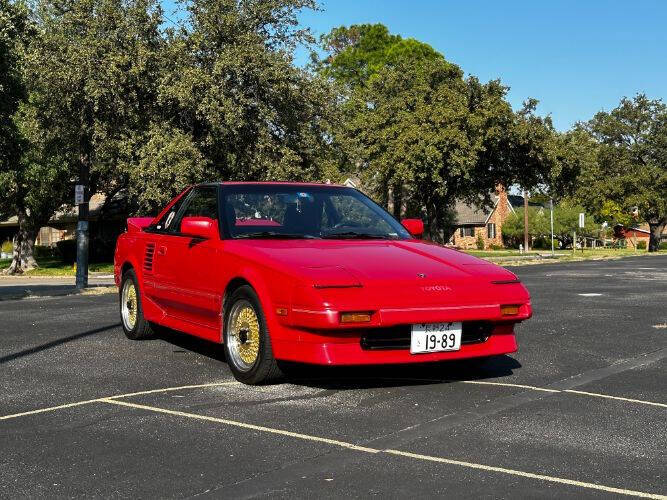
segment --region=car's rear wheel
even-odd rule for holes
[[[124,333],[129,339],[136,340],[151,338],[154,334],[150,324],[144,317],[141,305],[141,298],[137,278],[134,270],[130,269],[123,274],[119,293],[121,321]]]
[[[244,383],[254,385],[271,382],[282,378],[282,373],[273,355],[270,338],[264,314],[256,294],[250,286],[244,285],[234,290],[227,301],[223,338],[227,362],[235,378]]]

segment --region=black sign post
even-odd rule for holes
[[[87,175],[81,177],[82,184],[75,186],[75,203],[78,207],[78,219],[76,231],[77,250],[76,261],[76,289],[82,289],[88,287],[88,261],[89,239],[89,205],[87,193]]]

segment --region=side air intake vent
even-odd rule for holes
[[[153,261],[155,249],[155,243],[148,243],[146,246],[143,268],[145,272],[152,272],[153,266]]]

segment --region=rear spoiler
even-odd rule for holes
[[[154,219],[151,217],[134,217],[127,219],[127,228],[128,232],[138,232],[149,226]]]

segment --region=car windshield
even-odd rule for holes
[[[387,212],[363,194],[351,188],[342,187],[303,185],[250,185],[224,185],[223,194],[224,227],[228,237],[239,239],[243,238],[274,239],[403,239],[411,237],[406,229]]]

